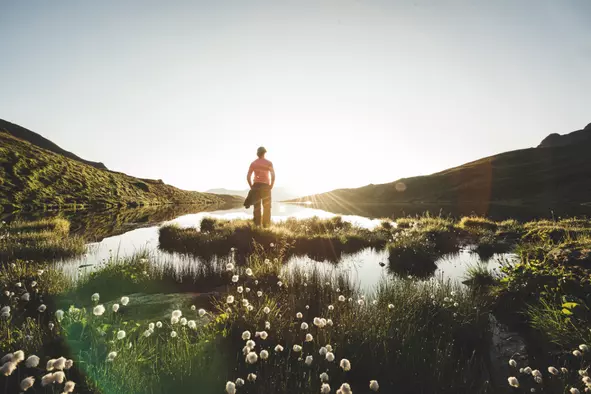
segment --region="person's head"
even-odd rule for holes
[[[259,158],[263,158],[265,155],[267,151],[264,147],[263,148],[262,146],[257,149],[257,155]]]

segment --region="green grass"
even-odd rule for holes
[[[58,218],[28,222],[16,222],[0,227],[0,262],[5,261],[12,261],[20,259],[25,260],[44,261],[70,257],[82,254],[86,251],[85,241],[81,237],[69,235],[69,222],[64,219]]]
[[[237,201],[232,197],[180,190],[159,180],[140,179],[117,172],[99,169],[53,152],[48,151],[0,131],[0,207],[12,210],[58,207],[67,207],[86,208],[91,206],[108,207],[172,204],[196,204],[205,206]]]

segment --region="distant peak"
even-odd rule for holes
[[[583,129],[577,130],[567,134],[561,135],[557,133],[553,133],[544,138],[537,148],[543,148],[564,146],[576,144],[582,144],[591,143],[591,122]]]

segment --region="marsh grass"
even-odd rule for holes
[[[19,259],[41,261],[53,260],[61,258],[65,258],[83,254],[87,250],[83,239],[77,236],[69,236],[69,230],[70,226],[69,222],[61,218],[54,218],[30,222],[16,222],[0,227],[0,261],[10,261]]]

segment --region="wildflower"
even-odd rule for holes
[[[171,315],[173,317],[179,318],[179,320],[182,315],[182,312],[179,310],[174,310]]]
[[[301,351],[302,349],[303,348],[299,345],[295,344],[293,347],[293,351],[297,353]]]
[[[324,373],[321,373],[319,377],[321,382],[328,382],[329,380],[329,376],[326,372],[322,372]]]
[[[524,368],[524,373],[529,374],[533,373],[532,372],[532,371],[531,367],[528,366]]]
[[[246,271],[245,270],[247,276],[252,276],[253,274],[253,272],[251,268],[247,268]]]
[[[239,276],[237,275],[233,275],[231,279],[231,280],[233,283],[237,283],[239,279]]]
[[[371,380],[369,384],[369,388],[373,391],[378,391],[379,389],[379,385],[377,381],[375,380]]]
[[[14,351],[11,362],[12,361],[18,364],[19,363],[24,360],[24,352],[21,350],[19,350],[15,352]]]
[[[225,388],[227,394],[235,394],[236,392],[236,385],[234,382],[228,381]]]
[[[243,299],[242,302],[242,303],[244,307],[248,307],[249,305],[249,301],[247,299]]]
[[[179,323],[179,318],[177,317],[171,317],[171,324],[175,324]]]
[[[274,243],[270,243],[270,247],[272,248],[276,245]]]
[[[260,336],[262,340],[266,340],[268,336],[268,333],[266,331],[262,331],[261,333],[260,331]]]
[[[46,366],[46,370],[48,371],[52,371],[54,368],[54,364],[56,360],[55,359],[51,359],[47,361]]]
[[[517,363],[516,360],[512,359],[509,360],[509,365],[513,367],[517,367]]]
[[[313,357],[312,355],[308,355],[305,360],[305,364],[309,366],[311,365],[313,361]]]
[[[257,291],[257,296],[260,297],[261,297],[263,293],[261,292],[263,291]]]
[[[338,298],[338,301],[343,302],[345,302],[346,299],[344,295],[340,295]]]
[[[508,380],[509,385],[513,387],[518,388],[519,386],[519,382],[517,378],[515,377],[509,377]]]
[[[48,373],[41,378],[41,385],[44,387],[48,385],[53,384],[54,380],[54,377],[52,373]]]
[[[333,322],[332,319],[328,319],[327,321],[326,319],[326,324],[329,326],[333,326]]]
[[[119,309],[119,304],[116,303],[112,305],[112,309],[114,313],[115,312],[116,313]]]
[[[237,288],[237,292],[240,293],[244,292],[243,291],[243,287],[242,286],[238,286]]]
[[[330,392],[330,385],[326,383],[322,383],[320,392],[322,393],[320,394],[329,394]]]
[[[572,394],[580,394],[580,391],[576,388],[573,387],[568,391]]]
[[[588,375],[587,369],[583,370],[579,370],[578,372],[581,377],[589,376]],[[16,356],[16,351],[15,354]]]
[[[591,377],[587,376],[586,376],[582,378],[583,383],[587,386],[590,386],[591,384]]]
[[[553,375],[558,375],[559,373],[558,369],[552,366],[549,366],[548,368],[548,372]]]
[[[22,288],[22,286],[21,282],[17,282],[16,285],[16,286],[20,288],[21,286]]]
[[[23,301],[28,302],[30,299],[30,294],[28,293],[24,293],[21,297],[21,298]]]
[[[63,370],[65,367],[66,359],[63,357],[59,357],[61,358],[56,359],[53,364],[53,368],[56,370]]]
[[[312,334],[308,334],[310,333],[306,334],[305,340],[306,342],[310,342],[313,341],[313,337]]]
[[[187,325],[187,321],[188,322],[186,318],[184,317],[180,319],[181,326],[182,325],[184,326]]]
[[[339,389],[342,394],[352,394],[352,391],[349,384],[347,383],[343,383]],[[338,394],[338,391],[337,392]]]
[[[316,317],[313,319],[313,323],[315,326],[319,326],[321,325],[321,321],[320,318]]]
[[[537,370],[533,370],[531,374],[532,374],[533,377],[541,377],[542,375],[540,371],[536,369]]]
[[[161,328],[163,326],[162,322],[158,321],[156,324],[157,329],[158,328]]]
[[[75,386],[75,382],[71,381],[67,381],[64,387],[64,393],[70,393],[74,391]]]
[[[265,307],[264,306],[263,311],[265,314],[269,314],[270,313],[270,309],[269,307]]]
[[[58,321],[61,321],[64,315],[64,311],[60,309],[55,312],[55,316]]]
[[[260,357],[263,361],[264,360],[268,359],[269,354],[267,350],[262,350],[260,353]]]
[[[25,391],[32,387],[34,383],[35,379],[35,378],[31,376],[26,378],[21,381],[20,386],[21,391]]]
[[[66,370],[68,370],[73,366],[74,362],[72,359],[67,359],[65,363],[64,368]]]
[[[152,334],[152,330],[148,329],[146,330],[145,330],[143,334],[145,336],[143,337],[148,337]]]
[[[41,304],[38,308],[38,311],[42,313],[45,312],[46,308],[47,308],[45,304]]]
[[[327,325],[327,320],[325,318],[321,318],[320,321],[320,326],[318,327],[323,328]]]
[[[65,375],[63,371],[58,371],[53,373],[53,378],[54,382],[56,382],[60,384],[64,382],[65,378]]]
[[[117,352],[115,351],[111,351],[107,356],[107,360],[108,362],[112,362],[117,356]]]
[[[279,345],[276,345],[275,349],[274,347],[275,352],[279,353],[283,351],[284,349],[281,345],[277,344]]]
[[[129,302],[129,297],[125,296],[123,296],[120,301],[123,306],[126,306]]]
[[[235,382],[236,384],[236,386],[240,387],[244,385],[244,380],[241,378],[237,378]]]
[[[333,305],[329,305],[328,308],[329,312],[330,311],[334,310],[334,306]]]
[[[265,328],[266,330],[270,330],[271,326],[270,322],[268,321],[266,321],[265,324]],[[265,339],[264,337],[263,339]]]
[[[254,284],[255,282],[255,285],[258,285],[259,281],[257,280],[255,280]]]
[[[568,369],[564,367],[561,367],[561,371],[563,374],[567,374],[568,373]]]
[[[251,311],[255,308],[253,306],[249,304],[247,307],[248,311]]]
[[[37,272],[37,273],[39,276],[43,274],[44,272],[44,270],[43,269],[39,269]]]
[[[196,306],[195,305],[191,305],[190,309],[193,311],[195,311],[196,310]]]
[[[232,295],[228,295],[226,302],[229,304],[232,304],[234,301],[234,297]]]
[[[297,319],[301,319],[303,318],[303,314],[301,312],[297,312],[299,313],[296,313],[296,317]]]
[[[232,263],[227,263],[226,266],[226,270],[229,271],[233,271],[234,269],[234,264]]]
[[[342,359],[340,363],[340,367],[345,371],[349,371],[351,369],[351,365],[348,359]]]
[[[284,284],[280,281],[277,282],[278,287],[280,287]]]
[[[302,322],[301,325],[301,329],[303,330],[307,330],[309,327],[307,323],[306,322]]]
[[[0,372],[6,376],[7,376],[11,375],[14,370],[16,369],[17,365],[15,362],[11,361],[7,361],[7,362],[3,364],[0,368]]]
[[[256,343],[252,340],[248,340],[246,343],[246,346],[250,347],[252,349],[256,347]]]
[[[101,304],[102,305],[98,305],[93,308],[93,314],[96,316],[100,316],[104,314],[105,310],[104,306]]]
[[[359,306],[363,306],[364,305],[364,301],[363,299],[359,299],[357,302]]]
[[[248,377],[247,375],[247,379],[249,382],[253,382],[256,381],[257,377],[257,375],[253,373],[249,373]]]
[[[581,344],[580,346],[579,344],[579,349],[583,352],[588,352],[589,350],[588,346],[585,344]]]
[[[396,307],[392,304],[389,304],[388,307],[391,311],[392,310]]]
[[[374,306],[377,305],[378,301],[377,300],[373,300],[372,302],[372,306],[373,304]]]
[[[252,349],[248,346],[244,346],[242,350],[243,354],[246,356]]]
[[[51,322],[49,322],[48,325],[49,330],[53,330],[54,326],[55,325]]]
[[[39,357],[35,355],[31,355],[26,359],[25,364],[26,367],[31,368],[37,367],[39,365],[40,359]]]
[[[99,293],[94,293],[93,295],[92,293],[91,300],[94,302],[98,302],[100,298],[100,297]]]
[[[321,356],[325,356],[328,351],[326,347],[325,348],[324,346],[319,349],[319,353]]]
[[[120,340],[124,338],[125,338],[126,334],[127,333],[123,330],[119,330],[116,335],[118,340]]]
[[[176,338],[177,336],[177,335],[176,331],[172,330],[170,334],[171,338]]]
[[[251,338],[251,334],[250,331],[244,331],[242,334],[242,339],[245,340],[245,341],[250,339]]]
[[[257,362],[258,358],[258,356],[256,352],[252,351],[246,355],[246,360],[249,364],[253,364]]]
[[[309,305],[305,305],[305,309],[308,310],[309,310],[310,306],[309,308]]]
[[[333,353],[329,351],[327,352],[325,357],[327,361],[332,362],[334,361],[335,357]]]
[[[582,353],[578,350],[574,350],[572,353],[573,355],[577,357],[581,357],[582,355]]]

